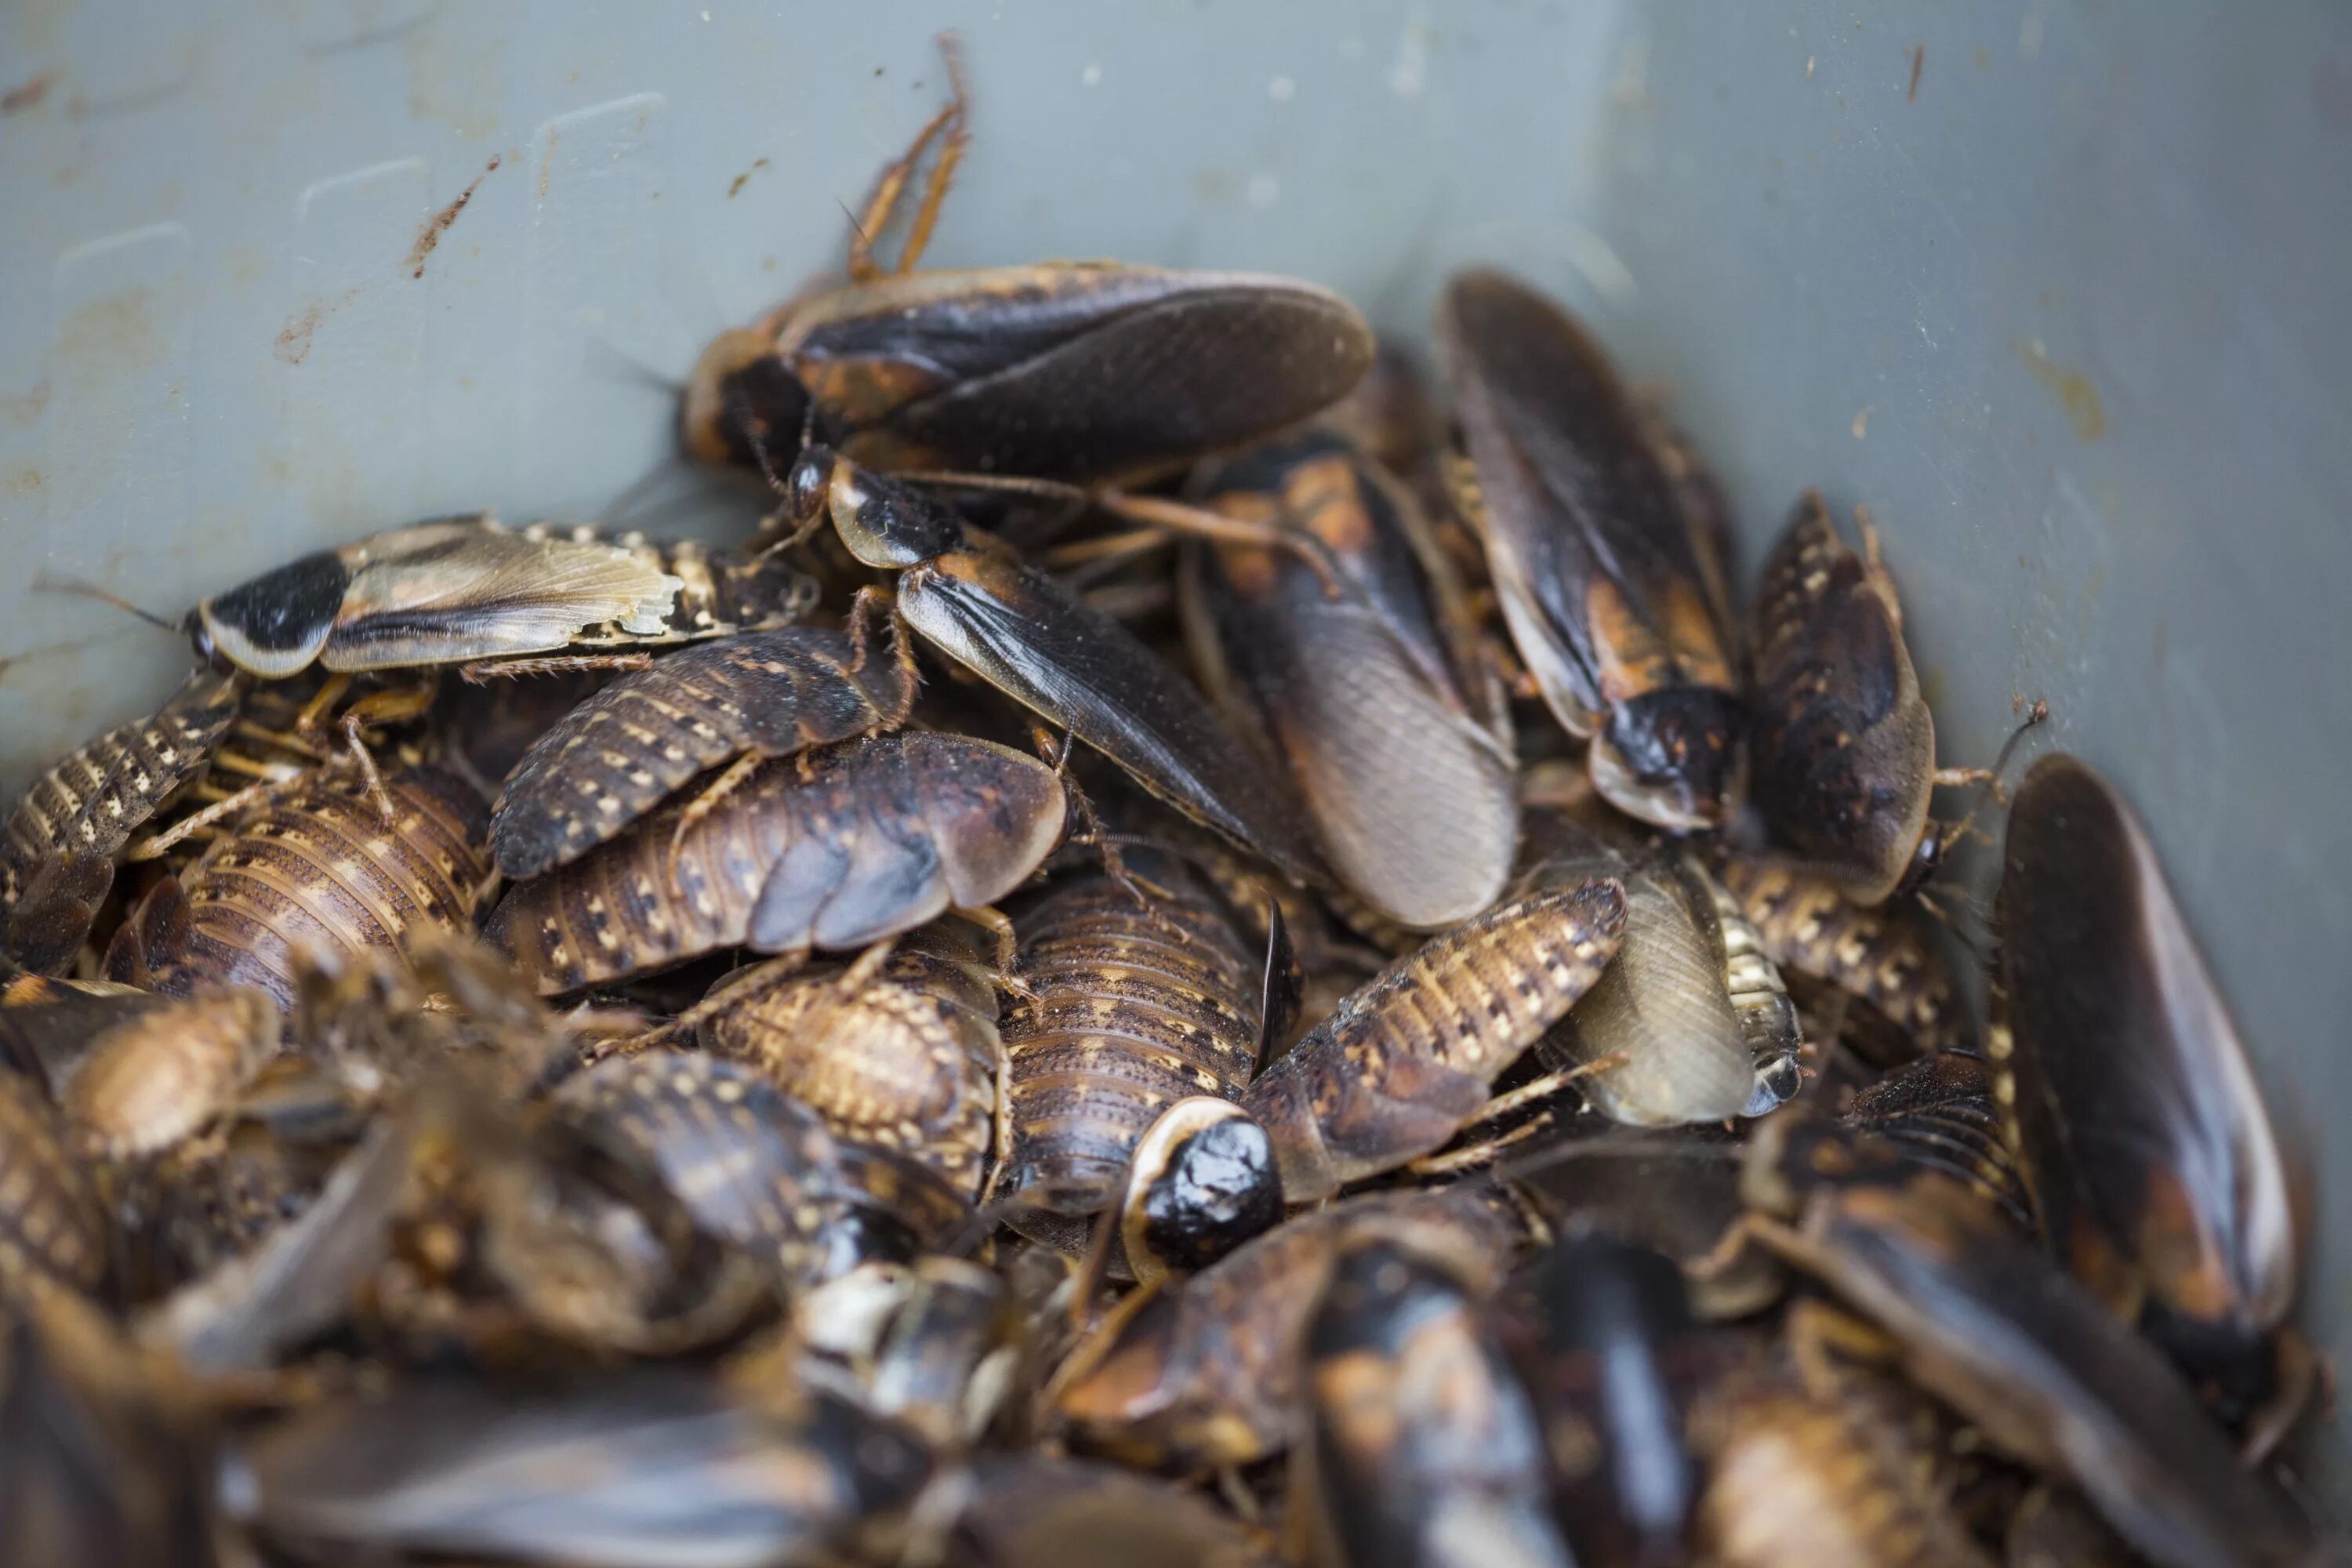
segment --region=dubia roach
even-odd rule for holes
[[[274,997],[260,989],[240,988],[206,992],[131,1017],[97,1037],[68,1084],[61,1102],[78,1148],[88,1157],[104,1161],[137,1159],[168,1150],[226,1110],[255,1073],[278,1048],[282,1021]]]
[[[515,887],[493,913],[485,933],[506,946],[547,994],[649,972],[732,945],[767,952],[856,948],[914,928],[953,907],[985,907],[1023,883],[1064,835],[1066,802],[1059,780],[1042,762],[986,742],[919,731],[866,738],[805,755],[765,761],[702,818],[678,831],[688,805],[675,803],[568,866]]]
[[[36,1287],[33,1276],[85,1293],[95,1292],[107,1279],[110,1241],[106,1218],[88,1173],[70,1150],[62,1119],[33,1079],[0,1067],[0,1317],[5,1317],[6,1303]]]
[[[805,528],[829,520],[845,546],[864,564],[893,573],[895,611],[929,645],[994,688],[1110,758],[1155,796],[1304,882],[1320,879],[1320,860],[1304,816],[1278,782],[1229,732],[1200,693],[1119,623],[919,489],[870,471],[824,447],[803,450],[786,483],[788,510]]]
[[[1509,873],[1517,830],[1512,733],[1499,683],[1481,658],[1462,593],[1411,495],[1342,439],[1320,432],[1276,444],[1220,468],[1202,500],[1216,510],[1314,538],[1341,586],[1336,595],[1297,554],[1248,542],[1202,543],[1188,552],[1183,586],[1188,641],[1213,692],[1244,731],[1262,734],[1293,778],[1334,871],[1382,917],[1412,929],[1435,929],[1470,917],[1495,901]]]
[[[914,700],[917,676],[902,634],[889,652],[873,647],[861,618],[847,634],[814,626],[785,627],[701,643],[608,683],[547,730],[516,766],[494,807],[489,841],[500,871],[523,879],[566,864],[622,831],[700,772],[733,763],[705,798],[719,797],[761,759],[782,756],[905,721]]]
[[[741,1061],[814,1110],[842,1140],[886,1148],[933,1170],[966,1199],[974,1199],[995,1145],[998,1084],[1004,1068],[993,973],[950,922],[940,921],[902,937],[878,968],[861,975],[855,966],[823,966],[767,985],[757,983],[758,970],[744,973],[740,997],[731,1000],[725,983],[712,994],[715,1009],[702,1025],[703,1037],[715,1053]]]
[[[2057,1166],[2045,1180],[2063,1254],[2080,1259],[2102,1243],[2119,1255],[2147,1291],[2149,1327],[2189,1368],[2220,1381],[2238,1403],[2266,1399],[2271,1337],[2290,1312],[2297,1291],[2298,1242],[2284,1160],[2236,1027],[2174,900],[2151,843],[2118,794],[2085,763],[2063,754],[2043,759],[2028,774],[2011,807],[1999,902],[2003,975],[2021,1101],[2056,1124],[2039,1142],[2054,1152]]]
[[[77,953],[113,880],[113,861],[134,832],[205,770],[236,719],[243,685],[235,675],[203,669],[191,673],[158,713],[108,731],[51,766],[34,782],[0,831],[0,954],[36,973],[55,973],[66,967]]]
[[[284,1009],[294,997],[297,955],[306,951],[346,961],[370,950],[394,952],[425,934],[467,930],[489,872],[483,847],[487,814],[478,795],[452,773],[426,766],[386,780],[393,816],[381,818],[361,777],[333,769],[318,769],[250,813],[179,876],[158,882],[120,928],[106,955],[109,977],[182,997],[207,985],[249,985],[262,990]]]
[[[1272,1139],[1286,1196],[1295,1204],[1328,1196],[1347,1183],[1382,1173],[1444,1145],[1486,1104],[1494,1080],[1589,991],[1617,953],[1627,916],[1625,886],[1615,879],[1598,879],[1506,901],[1400,960],[1358,991],[1253,1083],[1240,1102]]]
[[[1009,1161],[995,1191],[1018,1229],[1074,1251],[1085,1243],[1097,1214],[1120,1203],[1125,1266],[1147,1279],[1164,1268],[1194,1268],[1280,1219],[1283,1196],[1265,1134],[1230,1105],[1248,1084],[1264,1045],[1265,958],[1244,943],[1224,907],[1173,858],[1147,851],[1128,863],[1157,889],[1148,908],[1107,874],[1069,879],[1022,917],[1022,976],[1030,992],[1007,1016]]]
[[[1484,1291],[1456,1277],[1443,1260],[1422,1256],[1393,1239],[1375,1234],[1344,1246],[1303,1338],[1305,1400],[1291,1471],[1291,1530],[1307,1546],[1300,1561],[1333,1568],[1369,1563],[1437,1564],[1486,1561],[1560,1568],[1583,1561],[1560,1537],[1549,1510],[1549,1458],[1537,1412],[1487,1330],[1481,1309]]]
[[[1556,716],[1573,735],[1590,738],[1589,766],[1601,795],[1628,815],[1679,833],[1724,826],[1744,790],[1746,745],[1727,591],[1715,536],[1688,517],[1615,373],[1598,346],[1556,304],[1496,271],[1467,271],[1450,281],[1439,311],[1438,340],[1474,480],[1464,495],[1482,536],[1503,616],[1521,659]]]
[[[1892,1067],[1916,1056],[1957,1047],[1968,1039],[1969,1023],[1947,964],[1919,911],[1901,902],[1865,909],[1844,896],[1837,884],[1823,875],[1737,855],[1721,865],[1721,880],[1741,907],[1760,943],[1801,1005],[1841,1017],[1842,1037],[1874,1066]]]

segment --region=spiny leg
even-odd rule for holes
[[[194,813],[171,826],[131,845],[124,853],[125,861],[137,862],[157,858],[188,838],[201,833],[226,817],[236,816],[281,790],[302,775],[297,771],[283,776],[266,777],[232,793]]]
[[[572,655],[471,661],[459,667],[459,675],[467,684],[481,685],[492,679],[601,670],[622,672],[643,670],[654,663],[652,654],[641,651],[621,653]]]
[[[920,160],[934,140],[946,135],[907,246],[902,248],[897,271],[909,272],[919,260],[967,137],[963,127],[968,105],[953,35],[942,35],[940,43],[950,74],[950,100],[925,123],[903,154],[885,166],[855,224],[846,269],[852,281],[869,282],[887,275],[873,255],[877,237],[886,228]]]
[[[691,1036],[703,1023],[735,1005],[753,999],[782,984],[807,963],[808,950],[794,950],[764,962],[748,973],[717,987],[700,1002],[684,1010],[644,1038],[664,1040]]]
[[[1017,933],[1010,918],[994,906],[957,907],[955,912],[992,935],[995,947],[994,970],[998,985],[1024,1001],[1036,1001],[1036,992],[1019,973],[1019,946]]]
[[[309,736],[316,734],[323,728],[325,716],[340,703],[352,687],[354,678],[350,672],[339,672],[330,676],[299,711],[294,721],[294,731],[298,735]]]
[[[856,959],[835,976],[831,984],[836,995],[845,999],[853,998],[864,991],[878,973],[896,949],[898,937],[894,935],[880,939],[861,951]]]
[[[1315,573],[1327,598],[1341,598],[1345,592],[1328,551],[1322,542],[1302,530],[1284,528],[1273,522],[1235,518],[1204,508],[1162,498],[1108,491],[1095,495],[1095,504],[1109,514],[1138,524],[1160,527],[1183,535],[1281,551],[1297,556]]]
[[[666,870],[672,893],[678,892],[678,866],[684,840],[690,830],[749,779],[767,759],[763,752],[749,751],[734,760],[724,772],[683,808],[670,841],[666,860]]]
[[[1457,1173],[1492,1163],[1506,1150],[1553,1125],[1553,1115],[1548,1111],[1493,1138],[1474,1144],[1414,1160],[1404,1166],[1405,1173],[1417,1178]]]
[[[1049,729],[1043,725],[1032,725],[1033,742],[1042,758],[1053,764],[1056,775],[1080,823],[1080,832],[1072,841],[1092,845],[1100,858],[1106,876],[1125,891],[1145,913],[1182,945],[1190,945],[1190,934],[1167,918],[1150,895],[1156,895],[1160,901],[1173,901],[1174,894],[1129,869],[1118,852],[1115,837],[1106,832],[1087,793],[1067,768],[1076,741],[1075,731],[1066,731],[1057,746]]]
[[[954,34],[942,34],[938,41],[950,79],[952,112],[921,202],[895,268],[901,276],[912,272],[927,249],[956,170],[969,144],[969,93],[962,69],[960,45]]]
[[[397,814],[362,732],[373,725],[413,720],[429,710],[435,692],[434,683],[427,681],[413,687],[371,692],[346,709],[339,723],[344,741],[383,823],[393,823]]]

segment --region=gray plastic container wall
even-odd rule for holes
[[[2322,1342],[2345,1353],[2352,1144],[2331,1134],[2352,1108],[2352,817],[2342,803],[2352,731],[2343,585],[2352,582],[2351,11],[2326,3],[2224,5],[1602,3],[852,5],[326,0],[268,6],[151,0],[41,0],[0,13],[0,655],[44,650],[0,672],[0,786],[12,797],[40,762],[159,699],[187,659],[184,646],[90,602],[30,591],[37,571],[79,575],[168,612],[299,551],[441,510],[594,516],[622,499],[668,527],[740,527],[744,508],[669,465],[669,391],[701,343],[838,259],[850,205],[941,97],[934,31],[963,33],[975,91],[974,146],[930,257],[950,266],[1070,255],[1294,271],[1341,288],[1393,335],[1422,340],[1437,283],[1459,263],[1496,259],[1562,295],[1669,401],[1728,483],[1748,563],[1802,485],[1872,507],[1908,597],[1910,635],[1952,759],[1990,757],[2021,696],[2052,702],[2046,735],[2118,778],[2146,818],[2250,1037],[2263,1084],[2314,1161],[2322,1210],[2305,1308]],[[2347,1457],[2330,1436],[2315,1466],[2341,1510]]]

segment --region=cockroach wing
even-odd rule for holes
[[[1774,826],[1788,842],[1852,885],[1858,901],[1877,902],[1892,892],[1907,869],[1927,822],[1935,765],[1934,721],[1920,690],[1887,587],[1842,540],[1818,494],[1809,494],[1763,568],[1759,595],[1754,793]]]
[[[1319,879],[1320,861],[1297,806],[1221,723],[1202,696],[1114,618],[1087,605],[1050,577],[975,531],[971,547],[946,553],[901,575],[899,610],[918,633],[994,686],[1104,753],[1163,801],[1304,882]]]
[[[2020,788],[2011,815],[1999,904],[2000,931],[2021,1079],[2044,1081],[2079,1194],[2104,1229],[2148,1271],[2151,1292],[2168,1309],[2202,1325],[2243,1335],[2269,1329],[2284,1319],[2295,1295],[2298,1254],[2284,1157],[2236,1028],[2171,895],[2152,846],[2123,802],[2097,773],[2073,757],[2054,755],[2039,762]]]
[[[1341,397],[1371,364],[1374,340],[1361,316],[1335,293],[1280,277],[1173,271],[1099,262],[1055,262],[983,270],[922,272],[839,290],[794,311],[780,344],[850,455],[875,467],[972,468],[1087,482],[1165,469],[1300,421]]]
[[[352,575],[320,661],[331,670],[366,670],[548,651],[567,647],[586,628],[612,622],[629,634],[659,633],[683,582],[621,546],[566,539],[531,539],[476,521],[441,521],[379,535],[344,552]]]

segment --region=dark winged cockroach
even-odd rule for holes
[[[494,808],[489,839],[499,869],[512,879],[532,878],[572,860],[623,830],[700,772],[732,764],[678,820],[682,833],[761,761],[904,723],[914,700],[917,674],[902,632],[888,652],[874,647],[859,614],[846,634],[814,626],[791,626],[700,643],[614,680],[550,727],[516,766]]]
[[[57,763],[34,781],[0,833],[0,955],[36,973],[56,973],[71,963],[112,883],[113,862],[132,835],[205,769],[236,719],[243,684],[233,673],[193,671],[157,714],[111,729]]]
[[[1564,1238],[1529,1262],[1495,1303],[1497,1333],[1524,1378],[1548,1445],[1555,1515],[1579,1563],[1643,1564],[1681,1562],[1702,1482],[1689,1429],[1692,1406],[1725,1358],[1717,1337],[1696,1324],[1676,1264],[1661,1255],[1598,1232]]]
[[[1702,1123],[1769,1110],[1794,1091],[1800,1040],[1795,1008],[1760,942],[1728,895],[1693,858],[1667,853],[1628,861],[1573,821],[1549,811],[1533,814],[1538,858],[1526,878],[1535,887],[1568,887],[1594,876],[1620,876],[1626,889],[1624,931],[1616,961],[1538,1045],[1538,1058],[1552,1068],[1584,1068],[1580,1088],[1588,1104],[1614,1121],[1635,1125]]]
[[[811,431],[864,464],[889,469],[946,469],[1090,483],[1163,474],[1209,452],[1233,448],[1303,420],[1347,393],[1372,363],[1375,343],[1362,316],[1333,292],[1297,281],[1258,275],[1175,271],[1108,262],[1053,262],[964,271],[916,271],[965,141],[966,97],[953,45],[946,50],[954,97],[882,176],[854,231],[846,281],[808,290],[747,329],[725,332],[701,354],[680,405],[679,442],[692,458],[784,471]],[[935,137],[940,153],[894,272],[885,273],[871,250]]]
[[[2019,1084],[2031,1128],[2039,1114],[2056,1167],[2046,1174],[2061,1255],[2081,1258],[2103,1239],[2137,1277],[2147,1296],[2149,1328],[2197,1377],[2216,1381],[2227,1405],[2262,1404],[2270,1396],[2271,1338],[2290,1312],[2296,1294],[2299,1248],[2286,1166],[2236,1027],[2174,900],[2152,845],[2119,795],[2092,769],[2070,756],[2051,756],[2031,770],[2012,805],[1998,908],[2006,998]]]
[[[0,1067],[0,1315],[5,1315],[5,1303],[34,1288],[34,1275],[85,1293],[98,1291],[107,1277],[110,1245],[106,1218],[85,1167],[73,1157],[63,1121],[37,1083],[23,1074]]]
[[[208,990],[168,1006],[139,1014],[98,1037],[71,1079],[60,1101],[78,1149],[92,1160],[121,1161],[152,1156],[173,1147],[228,1110],[257,1071],[278,1049],[282,1022],[276,1002],[268,992],[250,988]]]
[[[1965,1051],[1943,1051],[1899,1068],[1853,1095],[1840,1116],[1841,1126],[1885,1142],[1903,1168],[1934,1170],[1967,1184],[2026,1236],[2040,1234],[2039,1200],[2032,1175],[2020,1154],[2013,1111],[2000,1101],[1998,1073],[1982,1059]],[[1849,1141],[1836,1138],[1833,1160],[1849,1177],[1856,1165]],[[1810,1124],[1798,1121],[1787,1128],[1792,1153]]]
[[[1373,1194],[1305,1214],[1243,1246],[1196,1276],[1136,1292],[1068,1358],[1045,1396],[1052,1416],[1087,1447],[1144,1465],[1194,1470],[1249,1463],[1281,1450],[1293,1434],[1301,1386],[1300,1340],[1344,1243],[1377,1236],[1393,1237],[1420,1254],[1445,1260],[1477,1295],[1491,1292],[1530,1233],[1531,1215],[1507,1189],[1486,1184],[1466,1184],[1441,1191]]]
[[[1249,1082],[1265,1043],[1265,961],[1242,937],[1223,906],[1173,858],[1148,850],[1127,858],[1129,868],[1157,889],[1148,908],[1107,874],[1068,879],[1022,917],[1021,973],[1032,994],[1015,1004],[1004,1023],[1010,1157],[994,1192],[1023,1232],[1075,1251],[1106,1208],[1125,1205],[1119,1223],[1126,1267],[1146,1279],[1166,1268],[1194,1268],[1281,1219],[1282,1194],[1266,1134],[1229,1105]]]
[[[1481,1311],[1482,1292],[1454,1277],[1444,1265],[1377,1234],[1344,1247],[1303,1338],[1305,1407],[1290,1470],[1290,1527],[1306,1547],[1297,1560],[1330,1568],[1415,1567],[1481,1561],[1559,1568],[1587,1561],[1562,1540],[1551,1516],[1546,1436],[1517,1373],[1492,1342]]]
[[[774,1377],[835,1387],[869,1411],[904,1422],[918,1430],[936,1453],[969,1448],[995,1420],[1013,1387],[1022,1328],[1009,1286],[996,1270],[963,1258],[929,1255],[908,1264],[867,1262],[798,1299],[791,1325],[774,1345],[785,1363],[755,1353],[740,1359],[731,1374],[743,1385],[765,1389]]]
[[[445,1379],[409,1384],[383,1399],[343,1399],[317,1407],[249,1442],[238,1457],[237,1511],[265,1538],[368,1555],[418,1552],[534,1562],[592,1563],[613,1568],[813,1562],[848,1543],[860,1525],[909,1503],[929,1471],[929,1458],[915,1436],[831,1395],[814,1394],[798,1408],[764,1409],[731,1395],[709,1374],[646,1369],[601,1378],[575,1389],[512,1394]]]
[[[268,994],[282,1009],[293,1000],[297,954],[307,950],[348,961],[371,949],[394,952],[427,932],[467,930],[488,872],[483,844],[488,815],[478,796],[453,774],[429,766],[385,781],[394,816],[380,818],[364,781],[331,770],[317,770],[237,823],[180,876],[158,882],[118,931],[106,956],[109,977],[180,996],[205,986],[250,985]]]
[[[2308,1527],[2265,1478],[2240,1468],[2229,1440],[2159,1351],[2120,1321],[1974,1192],[1937,1172],[1922,1170],[1901,1181],[1823,1184],[1790,1194],[1799,1206],[1784,1217],[1750,1216],[1747,1232],[1877,1323],[1909,1376],[1969,1418],[2000,1450],[2079,1486],[2116,1530],[2151,1560],[2172,1568],[2298,1561],[2310,1545]],[[1811,1308],[1791,1332],[1838,1335],[1836,1314]]]
[[[803,1286],[841,1273],[869,1258],[903,1262],[940,1245],[967,1221],[971,1199],[928,1169],[887,1150],[835,1138],[816,1113],[780,1090],[747,1064],[696,1053],[659,1050],[599,1063],[556,1093],[566,1122],[590,1142],[647,1167],[684,1205],[700,1227],[762,1257],[789,1282]]]
[[[1449,283],[1438,317],[1439,343],[1475,482],[1464,497],[1482,534],[1504,617],[1528,673],[1570,732],[1591,739],[1589,764],[1601,795],[1627,814],[1677,832],[1722,826],[1736,808],[1745,784],[1745,735],[1723,569],[1712,533],[1693,524],[1605,355],[1557,305],[1499,272],[1467,271]]]
[[[854,740],[809,755],[768,760],[680,837],[686,804],[673,804],[572,864],[514,888],[493,913],[485,933],[509,949],[544,993],[552,994],[655,970],[730,946],[778,953],[857,948],[923,924],[949,909],[986,907],[1024,882],[1064,835],[1066,797],[1054,772],[1037,760],[981,740],[918,731]]]
[[[1253,1082],[1240,1102],[1272,1139],[1286,1200],[1299,1204],[1328,1196],[1348,1183],[1385,1173],[1443,1146],[1486,1105],[1494,1080],[1588,992],[1617,952],[1627,918],[1626,887],[1615,879],[1600,879],[1507,900],[1389,966]]]
[[[1937,768],[1935,726],[1903,637],[1901,605],[1866,514],[1857,514],[1867,554],[1858,555],[1845,543],[1819,492],[1808,491],[1762,568],[1758,598],[1755,657],[1754,795],[1779,836],[1856,902],[1874,905],[1919,886],[1941,863],[1946,834],[1928,821],[1930,795],[1937,785],[1992,782],[1988,770]]]
[[[803,529],[829,521],[850,552],[866,565],[895,573],[895,609],[926,642],[986,682],[1113,760],[1155,796],[1303,881],[1320,880],[1320,860],[1305,817],[1279,783],[1227,731],[1203,697],[1124,626],[927,494],[817,447],[803,452],[787,482],[787,509]]]
[[[712,1052],[741,1061],[817,1113],[841,1140],[887,1148],[934,1171],[965,1199],[975,1199],[996,1142],[998,1086],[1004,1070],[993,972],[948,922],[937,922],[899,939],[881,966],[862,976],[851,966],[812,969],[772,985],[747,984],[740,1001],[729,1002],[726,989],[715,989],[701,1036]]]
[[[1853,903],[1827,876],[1736,855],[1721,866],[1721,880],[1746,913],[1762,946],[1801,1005],[1838,1013],[1843,1023],[1843,1037],[1875,1066],[1892,1067],[1918,1055],[1957,1047],[1969,1037],[1969,1022],[1943,956],[1919,912],[1901,904],[1865,908]]]
[[[1188,639],[1211,689],[1242,730],[1262,733],[1294,779],[1334,871],[1382,917],[1412,929],[1435,929],[1467,918],[1494,902],[1507,878],[1517,834],[1513,742],[1502,689],[1480,655],[1462,594],[1411,496],[1345,441],[1318,433],[1265,448],[1221,468],[1202,499],[1225,514],[1312,536],[1342,585],[1335,596],[1303,560],[1265,545],[1206,544],[1189,553],[1184,586]]]

